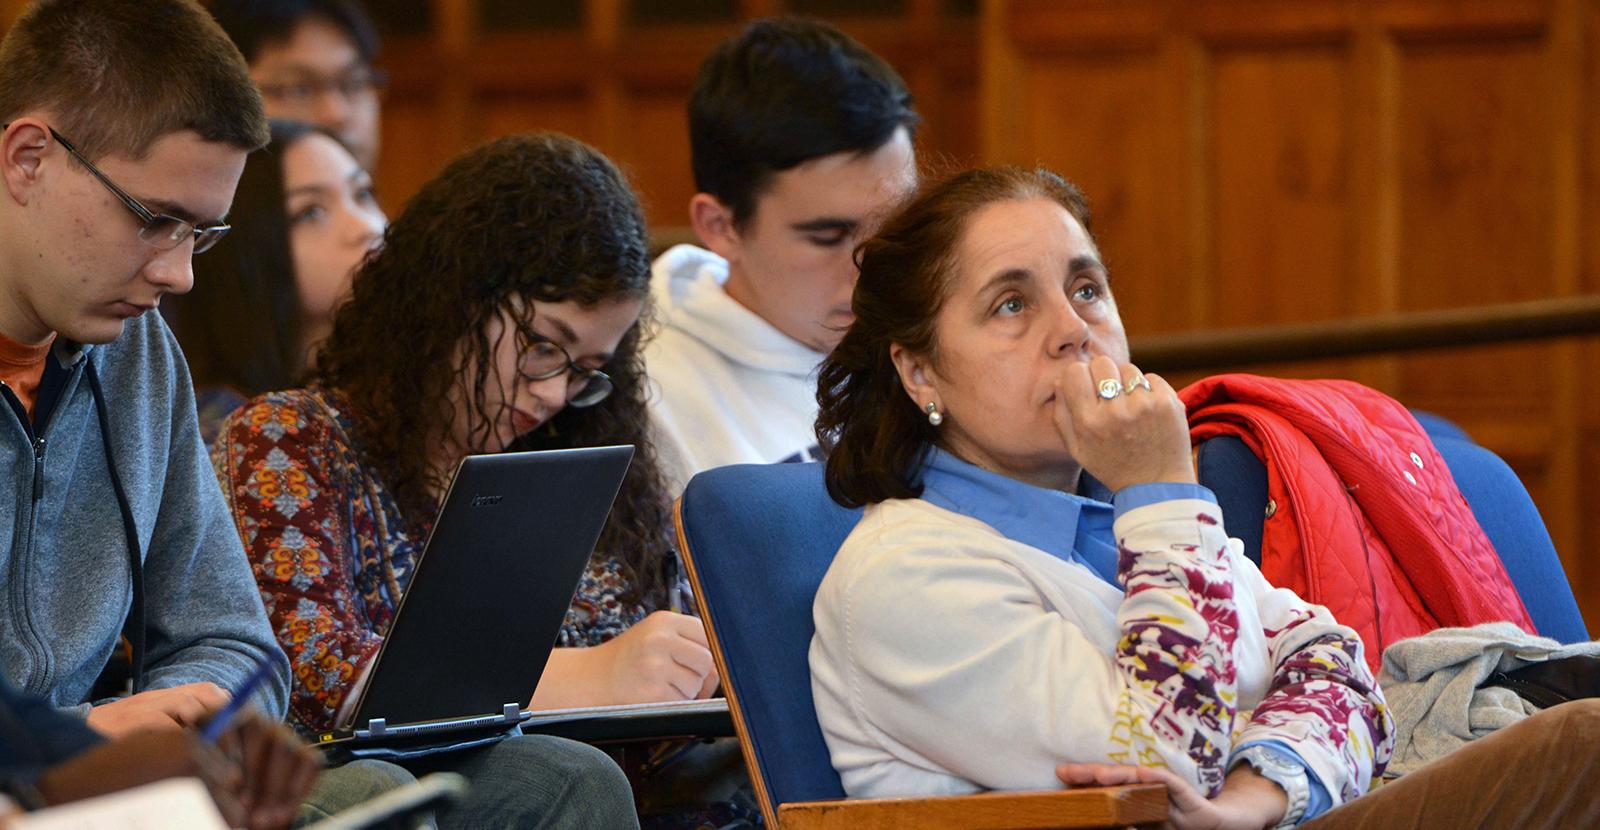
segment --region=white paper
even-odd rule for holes
[[[227,824],[216,807],[203,783],[197,777],[167,780],[124,791],[26,814],[14,820],[10,826],[16,830],[228,830]]]

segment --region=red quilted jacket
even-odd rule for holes
[[[1532,634],[1535,629],[1505,570],[1428,436],[1404,407],[1384,394],[1352,382],[1334,380],[1300,381],[1236,374],[1211,377],[1179,392],[1187,406],[1193,442],[1222,435],[1239,436],[1264,462],[1268,471],[1269,514],[1264,527],[1262,570],[1268,581],[1330,610],[1338,621],[1355,629],[1367,644],[1367,660],[1376,672],[1384,646],[1438,628],[1510,620]]]

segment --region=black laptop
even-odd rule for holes
[[[334,751],[372,742],[450,740],[452,735],[508,729],[530,716],[526,710],[633,455],[631,445],[475,456],[464,459],[454,474],[442,508],[349,721],[318,737],[318,744]]]

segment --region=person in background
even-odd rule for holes
[[[1355,631],[1287,589],[1273,588],[1226,533],[1215,495],[1197,483],[1184,404],[1167,382],[1132,365],[1118,309],[1080,191],[1048,171],[992,168],[968,171],[925,190],[860,248],[854,325],[818,373],[819,432],[828,451],[826,485],[837,503],[867,508],[830,566],[816,597],[810,663],[818,719],[846,793],[854,797],[886,797],[1152,782],[1165,783],[1174,830],[1394,827],[1552,828],[1594,825],[1600,761],[1593,752],[1563,751],[1600,738],[1600,701],[1579,701],[1547,710],[1368,794],[1395,747],[1395,726]]]
[[[374,170],[380,146],[380,95],[387,79],[374,65],[381,45],[377,32],[359,0],[212,0],[210,11],[242,52],[265,101],[269,117],[313,123],[340,139],[365,170]]]
[[[331,332],[337,305],[348,297],[352,275],[379,242],[387,220],[376,200],[370,176],[331,134],[302,122],[273,121],[270,145],[247,160],[229,217],[235,229],[195,264],[195,290],[161,306],[184,351],[194,381],[202,436],[208,445],[214,440],[224,418],[249,399],[266,392],[292,388],[299,383],[320,342]]]
[[[305,388],[261,396],[229,418],[212,456],[276,631],[294,666],[289,720],[304,733],[322,732],[345,719],[406,589],[453,470],[463,456],[515,449],[634,444],[635,455],[564,628],[530,705],[538,709],[692,699],[709,696],[718,681],[701,622],[670,610],[661,561],[670,547],[668,504],[650,441],[640,349],[649,294],[646,231],[638,201],[614,165],[588,146],[560,135],[525,135],[500,139],[462,155],[423,188],[387,232],[385,243],[361,268]],[[526,735],[450,762],[489,794],[521,790],[528,756],[571,751],[568,742]]]
[[[689,206],[692,226],[704,247],[676,246],[655,261],[652,281],[663,329],[647,350],[647,364],[659,403],[654,410],[673,493],[698,471],[727,464],[815,460],[813,372],[852,321],[848,303],[856,275],[851,250],[917,182],[912,138],[918,120],[904,82],[884,60],[824,22],[790,18],[756,21],[741,34],[719,45],[703,62],[689,105],[689,128],[696,189]]]

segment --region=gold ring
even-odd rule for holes
[[[1138,375],[1124,385],[1122,391],[1125,393],[1132,393],[1135,389],[1142,388],[1148,391],[1151,387],[1149,381],[1142,375]]]
[[[1098,386],[1098,393],[1101,398],[1108,400],[1115,398],[1122,390],[1122,385],[1118,380],[1109,378],[1100,382]]]

